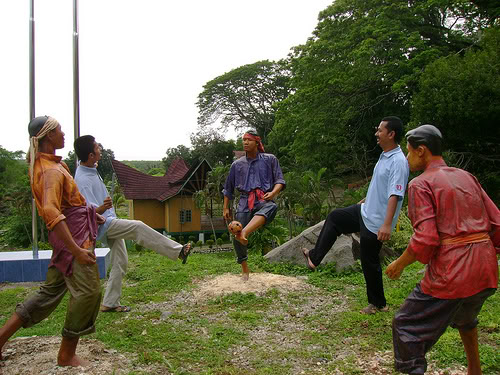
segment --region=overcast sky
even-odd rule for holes
[[[190,147],[189,135],[196,130],[197,111],[196,100],[206,82],[237,67],[266,59],[275,60],[286,57],[292,47],[306,42],[317,24],[318,13],[332,3],[332,0],[199,0],[186,1],[150,0],[79,0],[80,94],[80,134],[93,134],[106,148],[113,149],[117,160],[161,160],[168,148],[183,144]],[[74,138],[73,125],[73,63],[72,58],[73,0],[35,0],[36,66],[36,115],[50,115],[59,120],[66,135],[66,147],[57,154],[64,156],[71,150]],[[28,145],[27,125],[29,117],[29,0],[0,0],[0,100],[2,131],[0,145],[10,151],[27,151]]]

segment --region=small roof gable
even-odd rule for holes
[[[205,159],[194,167],[189,168],[183,159],[176,159],[172,163],[164,176],[151,176],[126,165],[116,160],[112,160],[112,164],[118,180],[126,198],[140,200],[154,199],[161,202],[177,194],[185,187],[191,192],[202,189],[206,179],[206,173],[212,169]]]
[[[154,199],[161,200],[160,197],[166,193],[170,196],[176,194],[183,185],[179,182],[189,170],[186,164],[183,160],[178,159],[174,161],[167,172],[164,176],[151,176],[126,165],[116,160],[112,160],[112,164],[118,180],[124,192],[126,199]]]

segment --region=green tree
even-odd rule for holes
[[[498,172],[500,163],[500,128],[499,124],[500,110],[500,28],[486,30],[478,47],[469,49],[463,54],[456,54],[441,58],[428,65],[420,80],[419,90],[412,101],[412,125],[416,126],[423,123],[430,123],[439,127],[443,134],[445,150],[451,163],[467,169],[478,176],[494,199],[500,201],[500,176]]]
[[[24,158],[24,152],[20,151],[12,152],[0,147],[0,219],[4,233],[2,237],[3,241],[11,246],[27,248],[32,241],[31,230],[31,207],[32,197],[28,174],[28,166]],[[38,226],[40,230],[40,239],[45,240],[47,234],[44,224],[39,220]]]
[[[98,164],[97,169],[104,181],[111,181],[113,172],[112,162],[115,158],[114,153],[111,149],[104,149],[104,147],[101,151],[101,159]],[[67,164],[71,174],[74,176],[76,169],[76,163],[77,157],[74,151],[68,151],[68,157],[63,161]]]
[[[200,126],[205,127],[218,124],[220,129],[226,129],[231,126],[238,129],[254,128],[266,143],[267,135],[273,127],[275,119],[275,104],[286,98],[290,92],[289,84],[290,76],[287,65],[283,61],[275,62],[265,60],[242,66],[220,76],[206,83],[198,97],[197,105],[200,113],[198,120]]]
[[[312,36],[305,45],[296,47],[290,60],[293,93],[279,105],[274,127],[269,137],[271,146],[286,169],[318,170],[327,166],[329,177],[352,171],[367,163],[357,163],[360,149],[362,155],[367,151],[371,160],[375,159],[380,151],[375,145],[374,128],[385,115],[397,115],[407,122],[410,118],[410,104],[424,67],[438,58],[457,52],[474,44],[476,30],[481,25],[477,10],[472,3],[460,0],[453,1],[437,0],[418,1],[394,0],[338,0],[319,14],[319,22]]]
[[[27,164],[24,159],[24,155],[25,153],[21,151],[11,152],[7,150],[0,146],[0,197],[7,191],[12,189],[13,185],[16,185],[23,177],[27,175]]]
[[[166,155],[162,160],[165,169],[167,172],[169,168],[173,161],[177,159],[183,159],[190,167],[193,163],[193,158],[191,154],[191,150],[187,147],[183,145],[179,145],[176,147],[167,148]]]
[[[211,225],[214,239],[216,235],[213,223],[213,219],[214,213],[212,209],[214,204],[219,207],[222,205],[223,200],[222,191],[222,187],[229,172],[229,166],[218,165],[208,173],[207,180],[204,189],[196,192],[193,196],[195,203],[198,208],[204,208],[204,210],[208,215]]]
[[[110,181],[114,172],[112,165],[112,160],[116,159],[115,158],[114,153],[111,149],[107,149],[103,148],[101,152],[101,159],[98,164],[97,169],[104,181]]]
[[[191,154],[192,158],[198,163],[205,159],[207,160],[210,165],[226,165],[231,164],[234,158],[234,151],[236,147],[236,144],[234,140],[225,140],[223,134],[213,129],[205,128],[201,128],[198,132],[191,135],[191,145],[192,143]]]
[[[163,176],[165,173],[165,169],[160,167],[154,167],[150,169],[149,169],[147,173],[148,174],[154,176]]]

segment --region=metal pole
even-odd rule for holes
[[[34,0],[30,0],[30,8],[29,31],[29,105],[30,112],[29,121],[31,121],[35,116],[35,32],[34,9]],[[33,242],[32,240],[33,259],[38,259],[38,239],[37,210],[34,198],[32,198],[32,234]]]
[[[80,118],[79,95],[79,48],[78,41],[79,43],[78,18],[78,0],[73,0],[73,95],[74,117],[74,140],[80,136]]]

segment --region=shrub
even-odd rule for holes
[[[223,242],[222,238],[218,238],[216,241],[217,245],[220,246],[221,246]]]
[[[188,238],[189,241],[191,242],[195,242],[196,238],[194,235],[190,235]]]
[[[211,240],[207,240],[206,243],[209,247],[210,248],[212,248],[214,243],[214,240],[210,239]]]
[[[196,242],[196,246],[198,247],[202,247],[203,243],[200,239],[199,241]]]
[[[229,241],[229,237],[228,233],[224,232],[221,237],[224,242],[228,242]]]

